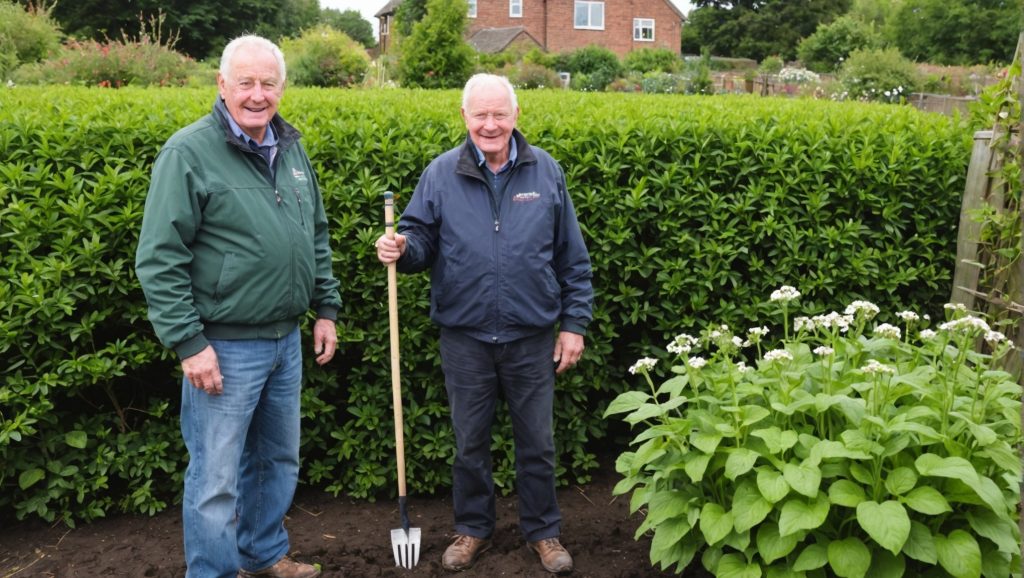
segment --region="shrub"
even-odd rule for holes
[[[500,72],[509,78],[510,82],[517,88],[531,89],[542,88],[562,88],[562,81],[556,72],[543,66],[536,64],[530,64],[524,62],[517,66],[507,66]]]
[[[4,78],[20,64],[34,63],[42,60],[59,49],[61,33],[58,25],[51,17],[52,6],[40,5],[31,5],[25,8],[8,0],[0,0],[0,78]]]
[[[832,72],[839,68],[843,61],[856,50],[880,48],[882,42],[880,35],[873,30],[872,26],[852,16],[846,15],[838,18],[830,23],[820,25],[815,32],[801,41],[798,47],[798,57],[805,67],[816,72]]]
[[[412,34],[401,42],[401,58],[398,63],[401,80],[405,86],[425,88],[461,88],[472,72],[475,51],[464,41],[463,32],[466,24],[468,8],[465,0],[427,0],[426,15],[413,26]]]
[[[622,74],[622,66],[616,54],[610,50],[600,46],[592,45],[575,50],[567,55],[566,69],[572,74],[571,82],[572,88],[579,90],[602,91],[616,78]]]
[[[844,91],[843,99],[849,99],[884,102],[902,102],[906,95],[916,90],[918,83],[918,74],[914,63],[904,57],[895,48],[881,50],[855,50],[841,67],[837,77]]]
[[[633,71],[644,73],[657,71],[668,73],[676,72],[680,69],[681,61],[679,55],[670,50],[662,48],[645,48],[627,52],[623,62],[623,68],[627,71]]]
[[[605,415],[623,414],[626,422],[639,429],[633,450],[620,455],[616,468],[626,477],[615,487],[615,494],[632,493],[632,509],[648,509],[636,536],[652,530],[651,561],[681,572],[700,551],[702,565],[716,576],[832,575],[845,577],[935,575],[1005,577],[1020,569],[1020,533],[1014,517],[1020,496],[1021,388],[1008,373],[994,369],[994,362],[1014,349],[1011,342],[962,307],[949,306],[949,318],[933,331],[926,316],[903,310],[890,319],[896,324],[872,323],[879,307],[859,299],[843,311],[790,320],[790,302],[801,295],[793,287],[782,287],[771,295],[783,314],[780,339],[770,346],[768,327],[758,326],[734,333],[727,325],[711,325],[697,337],[681,333],[668,344],[670,371],[662,383],[654,381],[656,358],[642,358],[629,371],[643,376],[650,391],[623,392],[609,407]],[[993,354],[975,352],[975,343],[985,340]]]
[[[184,86],[195,69],[194,61],[153,40],[150,36],[143,34],[138,41],[128,40],[99,42],[90,40],[80,41],[73,40],[66,42],[57,55],[50,59],[36,64],[20,67],[13,76],[17,82],[27,84],[68,84],[120,88],[128,85],[141,86]]]
[[[778,77],[781,82],[789,84],[799,84],[816,83],[820,81],[820,76],[812,71],[806,69],[791,67],[784,67],[778,72]]]
[[[686,77],[679,75],[662,72],[652,72],[643,75],[641,82],[642,91],[646,93],[654,93],[671,94],[676,93],[681,94],[686,93],[688,84]]]
[[[369,67],[370,58],[362,44],[352,39],[344,33],[325,25],[318,25],[303,32],[299,38],[282,40],[281,47],[287,59],[288,79],[296,85],[326,87],[348,87],[361,83]]]

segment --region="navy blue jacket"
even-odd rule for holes
[[[441,154],[424,170],[412,198],[402,213],[397,232],[408,236],[406,249],[396,268],[406,274],[431,268],[431,318],[438,326],[458,330],[485,342],[504,343],[554,328],[584,335],[592,316],[593,297],[590,260],[560,166],[548,153],[529,144],[517,129],[513,132],[518,156],[514,165],[503,176],[507,184],[497,201],[488,178],[484,176],[469,138],[460,146]]]

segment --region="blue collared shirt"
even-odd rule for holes
[[[262,143],[258,142],[244,132],[230,114],[226,114],[227,118],[232,131],[237,137],[250,146],[254,150],[258,150],[271,168],[273,168],[273,160],[277,150],[277,145],[278,139],[274,131],[272,124],[268,124],[264,136]],[[268,151],[266,154],[262,151]]]
[[[489,177],[493,189],[497,195],[502,189],[502,182],[505,177],[508,170],[514,165],[517,158],[517,148],[515,139],[510,138],[509,160],[499,169],[497,173],[493,172],[487,164],[484,155],[475,144],[470,140],[471,145],[476,155],[478,165],[486,169],[485,175]]]

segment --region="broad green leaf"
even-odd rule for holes
[[[733,497],[732,512],[735,529],[739,532],[748,530],[763,521],[772,509],[772,504],[764,499],[753,482],[745,481],[737,487]]]
[[[987,477],[979,475],[976,482],[970,485],[970,486],[995,514],[1005,519],[1010,519],[1011,513],[1017,509],[1014,507],[1009,507],[1001,491],[998,486],[994,481]]]
[[[934,537],[929,529],[922,523],[916,521],[912,521],[910,534],[907,541],[904,546],[902,551],[909,557],[927,564],[933,565],[938,561]]]
[[[976,440],[979,446],[984,447],[990,445],[998,440],[998,434],[986,425],[969,422],[968,426]]]
[[[753,467],[759,456],[755,451],[744,448],[736,448],[731,450],[726,461],[725,470],[725,475],[728,479],[733,480],[749,471]]]
[[[821,459],[840,458],[845,458],[863,460],[870,459],[870,455],[862,451],[857,451],[847,448],[845,444],[830,440],[821,440],[813,446],[808,460],[812,463],[817,464]]]
[[[665,439],[650,439],[640,446],[634,454],[633,463],[633,468],[641,469],[645,466],[654,462],[661,457],[666,454],[665,446],[666,444]]]
[[[830,507],[829,499],[822,492],[817,498],[809,500],[795,497],[788,500],[782,506],[779,519],[779,530],[781,535],[786,536],[802,530],[812,530],[822,525],[827,517]]]
[[[1014,449],[1007,443],[1003,440],[998,440],[997,442],[977,452],[977,456],[987,457],[993,460],[1000,468],[1009,472],[1017,479],[1022,475],[1022,467],[1020,457]]]
[[[631,412],[639,408],[651,398],[650,394],[639,391],[627,391],[616,397],[609,405],[604,414],[604,418],[619,413]]]
[[[45,470],[38,468],[34,468],[23,471],[19,476],[19,487],[23,490],[27,489],[45,477]]]
[[[690,436],[690,443],[695,447],[707,454],[713,454],[717,448],[722,439],[721,435],[705,433],[706,432],[693,432]]]
[[[885,481],[886,489],[892,494],[898,496],[905,494],[914,488],[917,482],[918,478],[917,474],[910,468],[904,467],[898,467],[889,474]]]
[[[935,454],[928,453],[922,455],[916,459],[915,466],[921,475],[958,479],[969,483],[978,478],[977,472],[972,464],[967,459],[956,457],[941,457]]]
[[[865,486],[872,487],[874,482],[873,477],[870,471],[859,463],[850,463],[850,475],[858,482]]]
[[[829,488],[829,499],[834,504],[854,508],[867,499],[866,495],[863,488],[850,480],[841,479],[833,483]]]
[[[867,574],[871,578],[902,578],[906,570],[906,563],[905,558],[901,555],[896,555],[884,550],[874,550],[872,553],[871,565]]]
[[[656,546],[662,549],[666,546],[679,543],[692,529],[685,515],[664,520],[654,528],[655,535],[652,539],[652,550]]]
[[[758,489],[763,497],[771,503],[777,503],[789,494],[790,488],[783,475],[771,467],[764,467],[758,469],[756,481]]]
[[[657,390],[657,394],[669,395],[674,398],[679,397],[681,392],[689,384],[689,378],[687,374],[681,374],[673,377],[665,381]]]
[[[827,544],[817,543],[813,543],[804,548],[798,556],[794,564],[793,569],[797,571],[811,571],[822,567],[828,563],[828,557]]]
[[[887,501],[880,504],[873,501],[864,501],[857,506],[857,520],[862,529],[876,542],[895,555],[901,551],[910,533],[910,519],[903,505],[896,501]]]
[[[933,488],[928,486],[923,486],[914,489],[903,498],[903,502],[912,510],[925,514],[933,516],[952,511],[952,509],[944,496],[939,492]]]
[[[87,446],[88,437],[87,433],[83,431],[77,430],[76,431],[68,432],[65,436],[65,441],[68,446],[79,449],[83,449]]]
[[[740,415],[742,419],[741,424],[744,426],[749,426],[762,420],[770,415],[770,411],[762,406],[754,405],[748,405],[740,408]]]
[[[759,565],[755,563],[747,563],[743,556],[738,554],[725,554],[719,561],[715,573],[716,578],[761,578],[761,570]]]
[[[692,452],[687,456],[687,460],[684,466],[684,470],[693,483],[697,483],[702,480],[707,467],[712,457],[711,455],[701,453],[696,455]]]
[[[706,542],[710,545],[716,544],[727,536],[733,529],[733,516],[720,505],[712,502],[706,502],[701,511],[699,525]]]
[[[786,463],[783,468],[783,476],[790,487],[795,491],[808,497],[813,498],[818,494],[821,482],[821,470],[816,466],[810,466],[805,462],[802,464]]]
[[[765,569],[765,578],[806,578],[806,574],[795,570],[787,566],[784,560],[782,563],[771,566]]]
[[[645,403],[624,418],[626,422],[634,425],[650,419],[664,415],[668,411],[664,406],[653,403]]]
[[[967,512],[967,517],[971,527],[978,535],[987,538],[992,541],[1001,552],[1016,554],[1020,552],[1020,544],[1015,538],[1017,527],[1011,522],[999,517],[990,511],[973,509]]]
[[[652,525],[656,526],[666,520],[680,516],[686,512],[688,500],[687,494],[674,490],[660,490],[654,492],[650,499],[647,518]]]
[[[871,554],[869,549],[860,539],[853,537],[849,537],[842,540],[835,540],[829,543],[827,550],[829,563],[836,576],[843,578],[865,578],[871,563]]]
[[[796,432],[789,430],[784,432],[779,428],[773,425],[773,427],[752,431],[750,435],[761,438],[765,443],[770,453],[775,454],[781,453],[793,447],[797,442],[798,438]]]
[[[961,529],[955,529],[947,536],[939,535],[935,536],[936,549],[939,563],[944,569],[956,578],[979,578],[981,574],[981,552],[978,544],[972,535]]]
[[[766,564],[770,564],[777,560],[785,557],[791,553],[804,536],[803,532],[799,532],[785,536],[780,536],[779,530],[776,525],[769,523],[765,523],[760,526],[757,532],[756,539],[756,543],[759,554]]]

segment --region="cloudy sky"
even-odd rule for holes
[[[370,22],[374,29],[374,35],[377,36],[377,29],[378,21],[372,16],[386,4],[388,0],[320,0],[320,4],[322,8],[333,8],[342,11],[354,9],[360,12],[366,20]],[[690,9],[690,2],[687,0],[671,0],[685,15]]]

